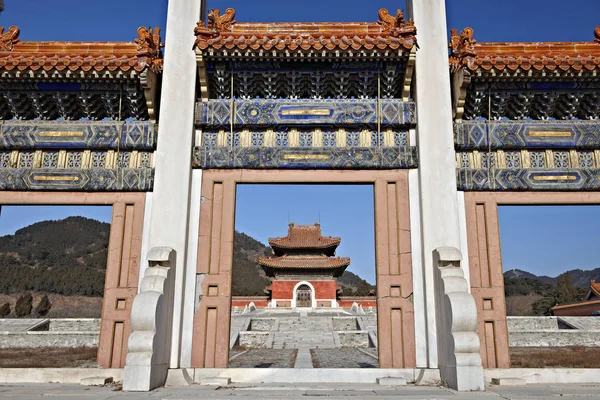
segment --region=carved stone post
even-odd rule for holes
[[[434,250],[435,270],[435,277],[436,309],[438,332],[438,364],[441,377],[452,389],[464,391],[484,390],[484,377],[480,353],[480,342],[476,331],[477,325],[477,310],[475,301],[468,289],[468,283],[459,264],[462,259],[461,251],[453,247],[441,247]]]
[[[140,286],[140,292],[135,298],[132,306],[131,319],[132,332],[129,337],[128,344],[128,351],[123,382],[123,391],[148,391],[164,385],[169,367],[169,363],[173,317],[174,275],[173,268],[176,264],[176,252],[170,247],[153,247],[148,254],[149,266],[146,270]]]

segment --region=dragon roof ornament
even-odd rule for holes
[[[151,27],[146,28],[142,26],[137,29],[138,37],[139,38],[133,39],[137,46],[137,50],[136,55],[139,57],[146,57],[150,59],[149,68],[156,73],[162,71],[163,66],[162,49],[165,45],[161,41],[160,32],[160,28],[155,27],[153,31]]]
[[[463,68],[472,71],[480,70],[487,71],[501,71],[505,70],[514,71],[518,70],[525,71],[558,70],[594,70],[600,68],[600,26],[594,30],[595,40],[592,42],[478,42],[473,39],[473,29],[467,27],[458,35],[456,29],[451,29],[451,36],[449,45],[450,51],[449,61],[451,70],[455,72]]]
[[[4,28],[0,26],[0,51],[13,51],[14,45],[20,41],[19,39],[20,29],[16,26],[11,26],[5,34],[4,32]]]
[[[227,8],[222,16],[219,10],[210,10],[207,23],[200,21],[194,30],[196,36],[195,49],[230,52],[236,50],[247,52],[282,51],[297,53],[315,51],[353,50],[358,51],[404,51],[412,49],[416,44],[416,28],[412,20],[406,21],[402,12],[398,10],[395,16],[390,15],[387,9],[379,9],[379,20],[375,22],[367,22],[309,23],[305,22],[249,23],[240,23],[234,20],[235,12],[234,8]]]

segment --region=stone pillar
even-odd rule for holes
[[[452,364],[452,360],[442,359],[445,355],[438,352],[438,349],[450,344],[452,339],[446,330],[437,326],[439,320],[436,316],[436,288],[440,283],[436,270],[435,249],[444,247],[461,248],[454,142],[447,40],[446,12],[444,0],[408,0],[407,5],[409,17],[413,18],[418,31],[417,38],[419,49],[416,56],[414,87],[413,95],[417,104],[417,135],[416,142],[419,152],[419,167],[418,171],[422,260],[425,296],[427,333],[427,359],[429,368]],[[470,390],[479,389],[479,381],[470,386],[453,387],[460,390]],[[441,376],[451,385],[452,379]]]
[[[196,96],[196,58],[193,49],[195,38],[193,31],[201,16],[202,0],[169,0],[168,7],[164,59],[164,70],[162,80],[157,148],[155,155],[155,177],[151,211],[150,216],[146,216],[146,223],[150,222],[148,248],[166,246],[174,249],[178,256],[173,269],[176,290],[174,295],[170,363],[171,368],[179,368],[182,314],[185,280],[186,250],[188,234],[188,223],[190,200],[192,152],[194,141],[194,107]]]

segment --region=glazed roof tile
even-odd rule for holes
[[[284,237],[270,238],[268,240],[270,246],[285,249],[320,249],[332,247],[337,247],[341,241],[340,237],[323,237],[320,226],[318,223],[311,226],[300,226],[290,222],[288,230],[288,235]]]
[[[525,71],[534,70],[572,70],[579,71],[584,69],[589,70],[600,68],[600,26],[594,30],[595,41],[591,42],[486,42],[478,43],[473,38],[473,32],[472,28],[466,28],[458,35],[454,29],[452,30],[450,47],[451,51],[450,62],[452,70],[465,68],[471,71],[482,70],[486,71],[521,70]]]
[[[596,296],[600,297],[600,282],[597,283],[595,280],[591,280],[590,289],[590,291],[594,293]]]
[[[301,52],[305,51],[365,50],[370,51],[411,50],[416,44],[416,28],[411,20],[405,22],[403,13],[399,10],[395,16],[390,15],[387,9],[380,9],[378,22],[286,22],[264,23],[238,23],[234,20],[235,10],[229,7],[223,15],[219,15],[219,10],[210,10],[207,27],[200,21],[195,30],[196,38],[195,46],[201,50],[211,49],[218,51],[240,50],[259,51],[284,51]]]
[[[350,263],[350,258],[342,258],[338,257],[334,258],[325,256],[321,256],[309,257],[305,256],[301,257],[297,256],[283,256],[279,257],[258,257],[258,263],[262,266],[271,268],[288,269],[335,269],[343,267],[347,267]]]
[[[113,71],[135,71],[140,72],[148,68],[156,72],[162,71],[163,62],[161,49],[160,28],[155,28],[152,32],[151,28],[140,27],[137,32],[138,36],[134,42],[46,42],[20,41],[18,37],[20,32],[16,26],[12,26],[5,34],[4,29],[0,27],[0,71],[49,70]]]

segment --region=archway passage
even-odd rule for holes
[[[250,170],[222,170],[208,169],[203,171],[198,245],[197,274],[196,280],[199,284],[192,342],[192,368],[224,368],[228,366],[230,337],[232,269],[235,220],[236,191],[239,184],[367,184],[373,187],[374,203],[377,322],[378,361],[380,368],[415,368],[414,306],[411,301],[413,291],[411,245],[407,170]],[[319,296],[317,286],[312,292],[311,303]],[[289,297],[296,302],[297,296]]]
[[[300,286],[299,286],[296,293],[296,307],[311,307],[312,305],[312,291],[308,285],[304,284]]]

